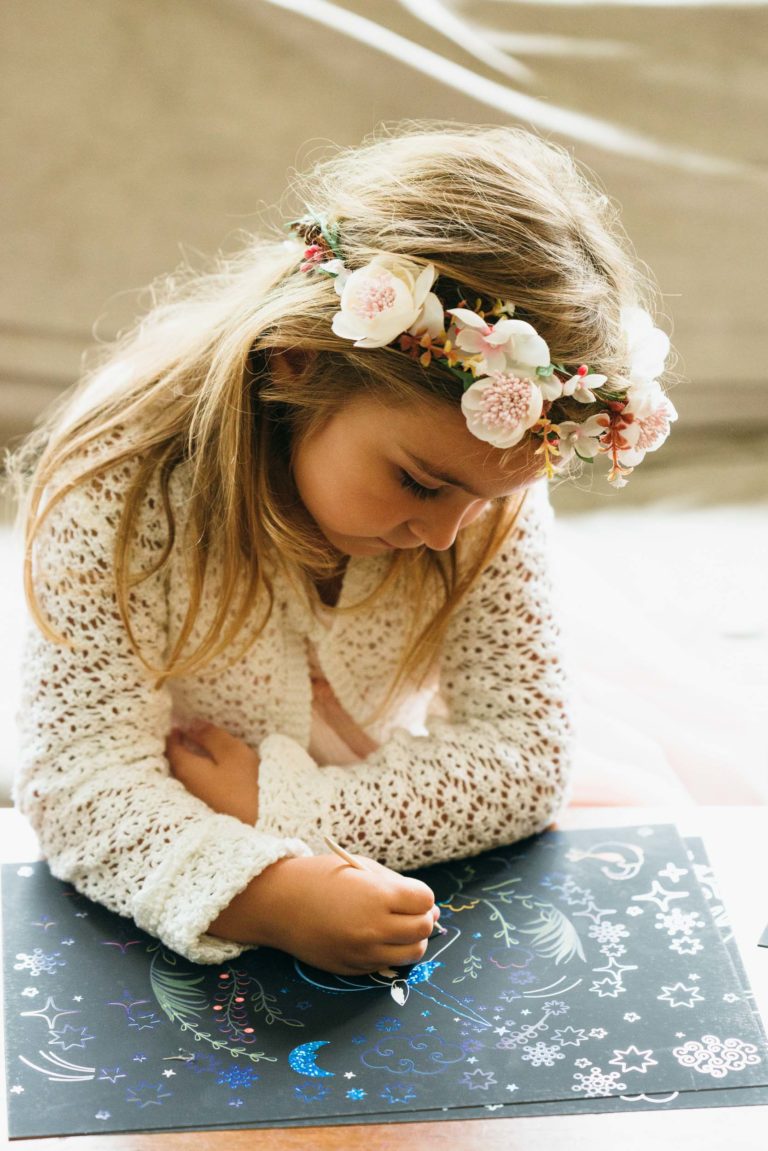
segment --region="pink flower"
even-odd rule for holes
[[[340,295],[340,311],[333,316],[332,329],[337,336],[354,341],[356,347],[372,348],[385,346],[412,327],[423,313],[436,273],[433,265],[418,265],[404,258],[384,255],[376,257],[364,267],[346,275]]]
[[[481,440],[501,449],[509,448],[520,442],[525,434],[539,419],[543,406],[543,398],[540,388],[529,378],[517,376],[512,371],[502,371],[478,380],[463,394],[461,406],[471,433]]]
[[[546,343],[529,323],[513,319],[502,319],[492,326],[476,313],[464,308],[455,308],[447,310],[458,322],[459,331],[454,342],[462,350],[482,357],[482,370],[491,373],[503,372],[507,367],[516,367],[521,375],[534,374],[536,367],[547,367],[550,362],[550,354]]]
[[[630,446],[618,453],[618,460],[623,466],[635,467],[642,461],[647,452],[656,450],[664,443],[670,432],[672,423],[678,418],[676,410],[657,382],[655,381],[637,390],[630,388],[628,401],[624,413],[631,421],[622,434]]]

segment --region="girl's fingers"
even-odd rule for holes
[[[394,893],[394,898],[390,906],[390,910],[396,913],[407,915],[416,915],[425,914],[431,911],[435,905],[434,893],[428,885],[418,880],[399,876],[399,881]]]
[[[412,945],[418,944],[430,937],[434,927],[434,918],[431,913],[419,916],[412,916],[400,915],[392,917],[386,931],[386,944],[395,946]]]
[[[368,962],[356,964],[354,955],[350,957],[352,963],[362,972],[369,974],[388,967],[394,968],[410,966],[420,961],[426,953],[427,947],[427,939],[418,943],[406,945],[392,945],[384,944],[377,948]]]
[[[211,761],[204,750],[198,751],[192,750],[186,741],[183,733],[175,731],[168,737],[166,745],[166,754],[171,768],[172,774],[190,790],[194,790],[194,786],[189,786],[211,772]]]
[[[258,762],[258,755],[243,741],[232,735],[224,729],[212,723],[204,721],[194,721],[189,727],[189,732],[195,742],[200,744],[217,763],[234,762],[244,763],[251,760]]]

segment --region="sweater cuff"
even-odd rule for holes
[[[259,816],[257,829],[271,835],[298,836],[314,850],[326,851],[322,838],[323,828],[333,796],[333,783],[331,778],[294,739],[281,734],[272,734],[264,739],[260,745],[259,788]]]
[[[137,926],[160,939],[165,945],[194,962],[219,963],[239,956],[249,945],[226,940],[206,933],[209,925],[237,894],[244,890],[252,879],[281,858],[313,854],[301,840],[259,834],[252,828],[229,816],[216,816],[190,827],[178,838],[177,849],[164,865],[157,868],[147,880],[135,901],[133,915]]]

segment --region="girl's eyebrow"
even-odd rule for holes
[[[429,474],[432,478],[459,488],[478,499],[486,499],[489,497],[484,496],[473,489],[464,482],[434,466],[410,452],[406,450],[406,453],[412,462],[425,473]]]

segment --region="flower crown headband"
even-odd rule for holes
[[[603,455],[609,458],[608,482],[620,488],[648,451],[655,451],[666,439],[677,412],[659,384],[670,342],[644,309],[633,307],[621,310],[628,375],[619,385],[582,363],[574,374],[552,361],[547,344],[529,322],[514,318],[514,303],[494,299],[487,308],[482,299],[447,309],[433,289],[437,275],[433,264],[422,265],[399,255],[380,255],[352,272],[346,267],[339,245],[338,229],[311,215],[289,225],[307,244],[299,270],[332,276],[340,301],[331,326],[335,334],[361,348],[395,347],[427,367],[435,360],[464,383],[461,407],[470,433],[499,449],[513,448],[529,433],[537,442],[536,453],[542,456],[542,473],[549,478],[563,473],[577,459],[588,465]]]

